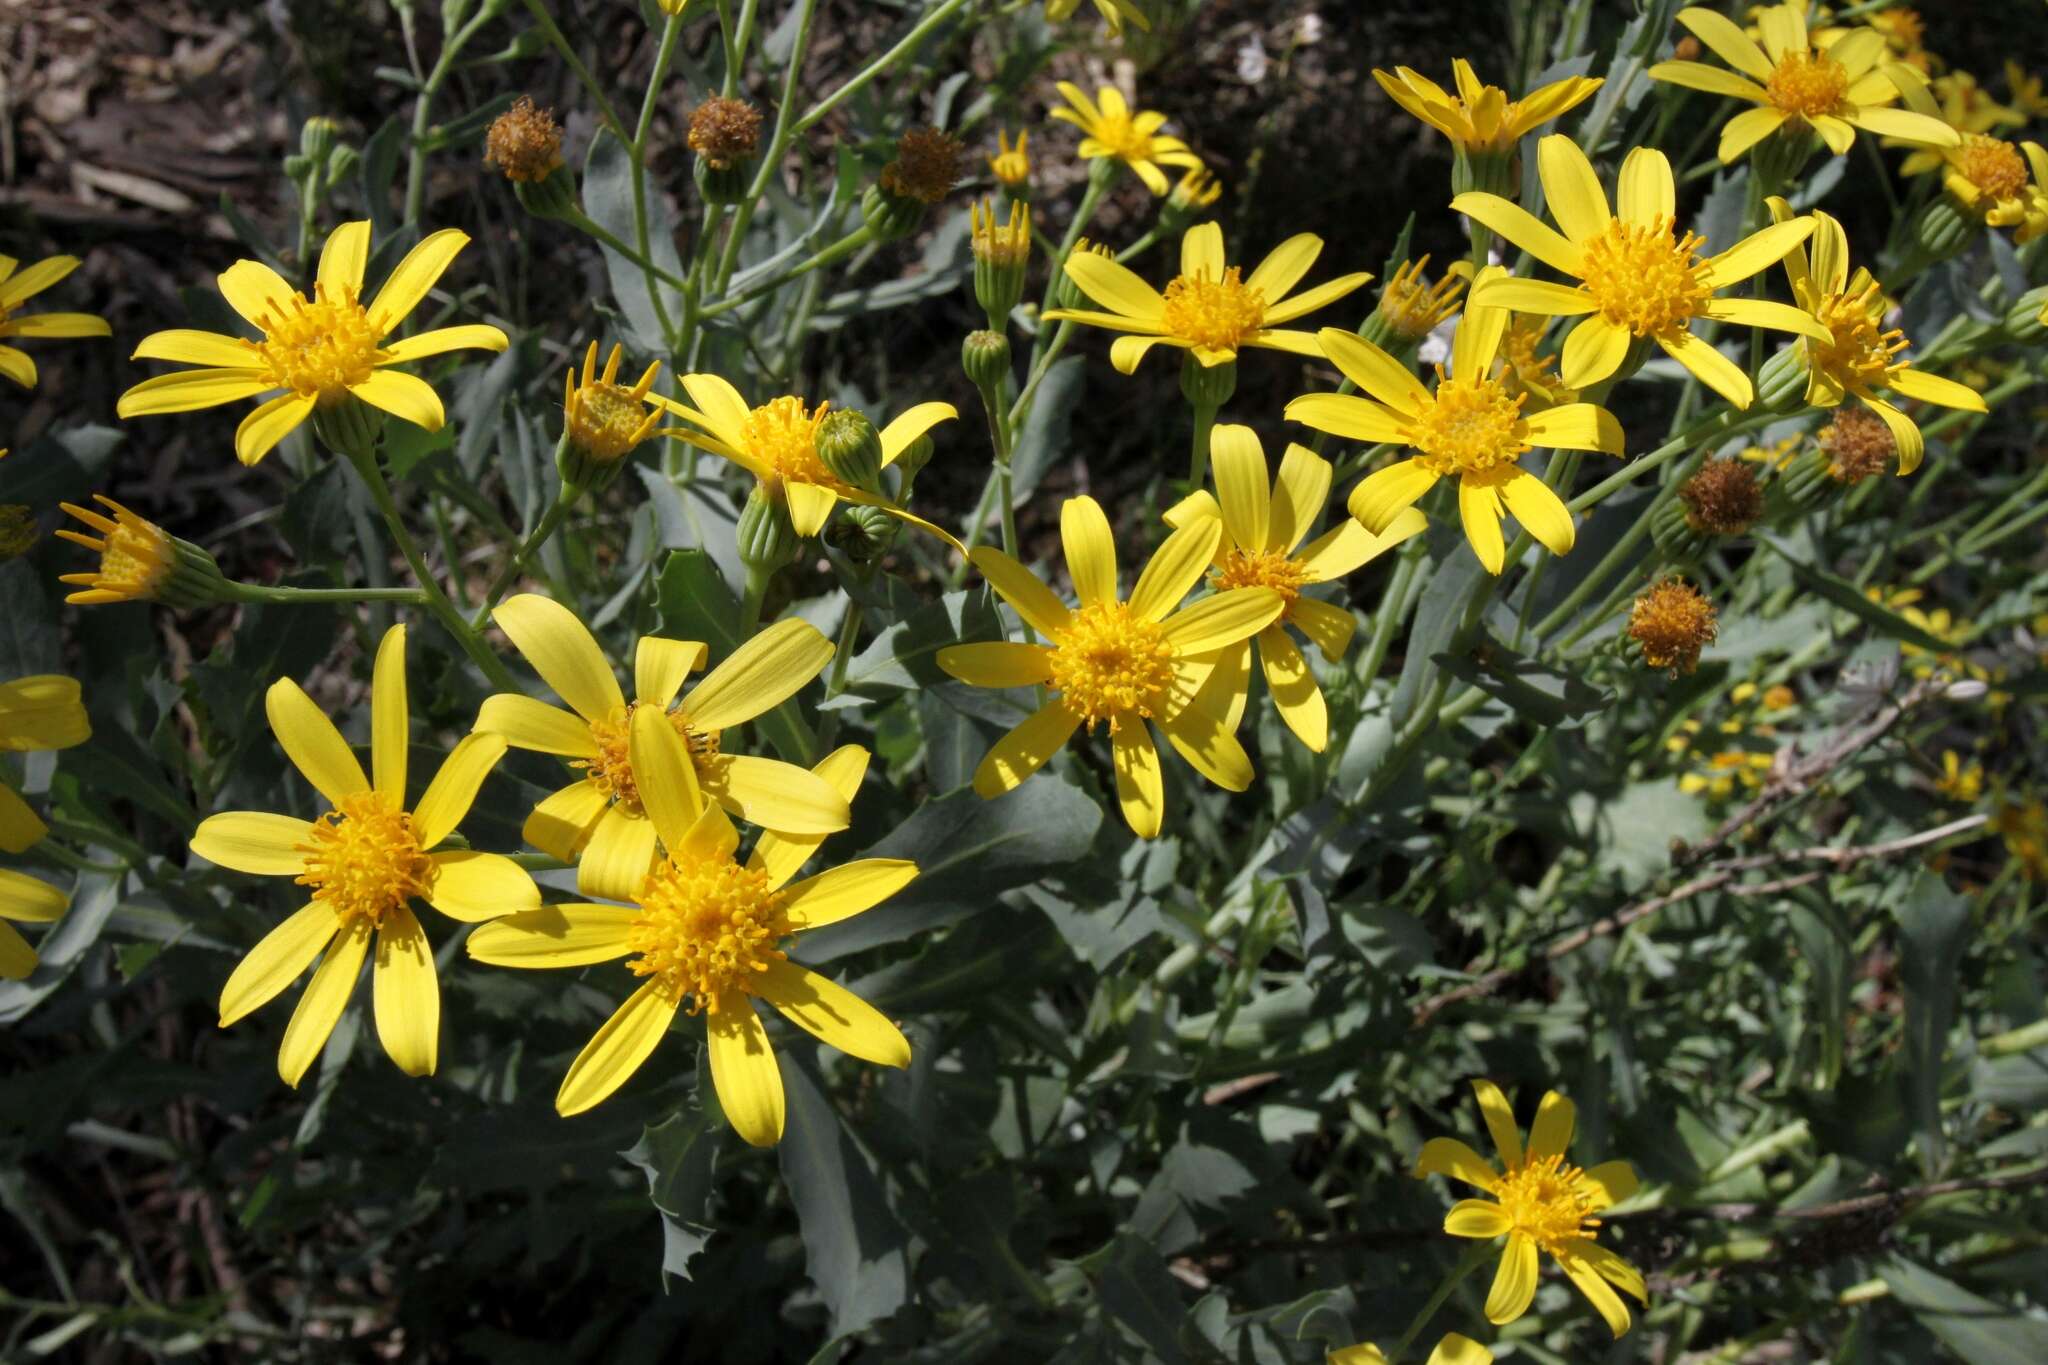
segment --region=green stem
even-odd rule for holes
[[[581,496],[582,488],[563,483],[556,499],[488,587],[470,624],[472,630],[481,630],[488,621],[492,610],[521,573],[532,556],[559,528]]]
[[[715,292],[722,292],[731,278],[754,213],[773,177],[778,173],[795,135],[791,113],[816,11],[818,0],[800,0],[796,37],[787,62],[774,128],[746,195],[735,211],[712,283]]]
[[[836,242],[820,250],[807,259],[774,278],[756,285],[741,294],[706,306],[702,311],[702,317],[709,318],[719,316],[766,296],[789,282],[814,270],[837,262],[871,241],[875,235],[871,226],[864,224]]]
[[[379,602],[401,602],[413,605],[425,605],[426,595],[420,588],[302,588],[260,585],[229,581],[225,585],[227,599],[235,602],[269,604],[288,604]]]
[[[637,249],[589,218],[579,209],[568,214],[563,221],[592,237],[603,245],[623,256],[649,274],[679,290],[686,290],[689,282],[654,263],[644,251]]]
[[[1389,1361],[1398,1361],[1461,1282],[1497,1253],[1495,1245],[1491,1240],[1475,1240],[1440,1282],[1436,1289],[1416,1315],[1388,1355]]]
[[[823,119],[842,103],[864,88],[891,67],[896,61],[912,52],[932,30],[964,6],[967,0],[945,0],[893,47],[804,114],[793,127],[791,135],[799,135]]]
[[[523,0],[537,28],[563,58],[592,100],[604,122],[622,144],[630,146],[633,140],[598,82],[556,25],[543,0]]]
[[[1189,488],[1197,492],[1204,487],[1209,460],[1211,433],[1217,411],[1216,405],[1193,405],[1193,431],[1189,470]]]
[[[752,638],[759,624],[767,590],[774,571],[752,565],[747,565],[741,610],[740,635],[742,639]]]

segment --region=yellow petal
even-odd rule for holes
[[[317,290],[329,298],[356,297],[361,292],[371,239],[371,223],[365,219],[338,225],[327,238],[320,255],[316,281]]]
[[[1069,574],[1081,604],[1112,603],[1117,600],[1117,568],[1113,535],[1106,515],[1094,498],[1085,496],[1066,499],[1062,507],[1061,534]]]
[[[610,805],[610,797],[592,781],[580,780],[552,794],[538,803],[523,825],[522,836],[528,843],[563,861],[574,861]]]
[[[349,391],[361,400],[428,431],[438,431],[445,422],[445,412],[440,398],[431,386],[414,375],[388,368],[374,370],[362,380],[348,385]]]
[[[1557,1256],[1560,1267],[1603,1317],[1615,1339],[1622,1337],[1631,1326],[1632,1316],[1627,1306],[1587,1260],[1559,1246]]]
[[[1500,523],[1503,513],[1498,487],[1500,479],[1467,473],[1461,477],[1459,485],[1459,506],[1463,528],[1475,554],[1488,572],[1497,575],[1502,571],[1504,560],[1504,542]]]
[[[1262,631],[1257,638],[1261,665],[1269,690],[1285,724],[1311,751],[1322,752],[1328,743],[1328,719],[1326,703],[1304,656],[1284,629],[1276,626]]]
[[[245,415],[237,427],[234,440],[237,460],[246,467],[255,465],[313,413],[316,399],[309,395],[286,394],[267,401]]]
[[[585,721],[603,721],[625,705],[625,698],[597,642],[586,627],[568,609],[547,598],[524,593],[506,600],[493,610],[493,619],[541,676]]]
[[[1302,596],[1291,606],[1289,618],[1314,643],[1325,658],[1334,661],[1343,655],[1355,632],[1357,623],[1351,611],[1339,605]]]
[[[1594,1205],[1595,1212],[1628,1199],[1639,1187],[1639,1182],[1630,1163],[1622,1159],[1598,1164],[1582,1173],[1584,1182],[1596,1188],[1597,1194]]]
[[[642,704],[665,709],[674,701],[688,675],[706,664],[709,648],[704,642],[681,641],[652,636],[642,636],[637,643],[634,670],[635,699]]]
[[[703,777],[703,790],[749,823],[785,834],[801,836],[824,836],[847,828],[851,820],[849,804],[830,783],[798,765],[758,756],[723,755],[707,764]]]
[[[21,934],[10,925],[0,921],[0,980],[17,981],[26,980],[36,969],[39,959],[34,949]]]
[[[1184,276],[1220,280],[1227,267],[1224,242],[1220,226],[1212,221],[1191,227],[1184,232],[1181,245],[1180,270]]]
[[[1366,529],[1376,534],[1384,533],[1404,510],[1408,509],[1434,485],[1438,477],[1418,459],[1406,459],[1375,472],[1354,487],[1347,501],[1348,512]]]
[[[497,694],[486,699],[479,711],[475,726],[477,732],[501,735],[512,748],[586,759],[598,757],[599,748],[586,722],[568,711],[520,694]]]
[[[1582,274],[1583,256],[1580,247],[1511,201],[1489,193],[1473,191],[1457,195],[1450,204],[1451,209],[1484,225],[1540,261],[1565,274],[1577,277]]]
[[[1527,1156],[1532,1161],[1563,1155],[1569,1147],[1575,1123],[1575,1106],[1568,1098],[1557,1092],[1547,1092],[1543,1098],[1529,1134]]]
[[[1569,388],[1584,388],[1608,378],[1619,369],[1632,343],[1631,331],[1598,316],[1586,318],[1575,326],[1566,337],[1560,359],[1560,381]]]
[[[1284,411],[1284,418],[1336,435],[1364,442],[1406,444],[1408,425],[1400,415],[1377,402],[1350,395],[1320,392],[1290,400]]]
[[[1763,139],[1776,133],[1786,124],[1789,115],[1773,106],[1744,110],[1723,126],[1717,149],[1717,157],[1725,164],[1731,164]]]
[[[1091,253],[1076,252],[1067,257],[1064,268],[1067,275],[1095,303],[1115,313],[1133,318],[1157,322],[1164,313],[1165,299],[1146,282],[1128,269],[1105,257]]]
[[[664,712],[648,705],[634,710],[629,740],[629,759],[642,805],[661,842],[672,852],[680,847],[701,813],[704,799],[698,785],[695,765],[687,743]]]
[[[622,901],[634,899],[650,874],[656,855],[657,831],[651,820],[630,815],[616,804],[599,820],[577,862],[577,890],[584,895]]]
[[[1594,312],[1598,306],[1585,287],[1507,276],[1502,276],[1473,287],[1471,301],[1475,304],[1546,316],[1577,316]]]
[[[928,402],[915,405],[892,420],[878,433],[882,448],[884,466],[891,464],[913,443],[939,422],[957,419],[958,411],[954,405],[942,402]]]
[[[1608,202],[1592,166],[1583,151],[1568,136],[1553,133],[1538,140],[1539,173],[1551,215],[1573,242],[1583,243],[1602,235],[1611,219]],[[1645,151],[1645,155],[1661,158],[1661,153]]]
[[[1271,498],[1266,549],[1284,553],[1292,551],[1314,528],[1326,505],[1334,471],[1331,463],[1298,443],[1291,443],[1286,447]]]
[[[409,702],[406,683],[405,656],[406,627],[401,623],[389,627],[380,643],[373,669],[372,702],[372,766],[376,790],[402,805],[405,797],[407,752],[409,743]]]
[[[831,488],[822,485],[784,480],[783,491],[793,529],[799,537],[811,538],[820,534],[837,504],[838,494]]]
[[[1247,288],[1260,290],[1265,299],[1275,304],[1283,300],[1308,272],[1321,252],[1324,244],[1321,238],[1311,233],[1301,233],[1287,239],[1274,248],[1245,281]]]
[[[310,822],[279,814],[252,812],[226,812],[206,818],[190,840],[191,851],[218,865],[253,875],[296,876],[302,874],[314,827]]]
[[[974,791],[985,798],[993,798],[1014,789],[1046,762],[1062,747],[1080,723],[1080,717],[1056,697],[994,744],[978,765],[973,778]]]
[[[69,897],[64,891],[37,877],[7,869],[0,869],[0,917],[26,923],[48,923],[60,917],[69,904]]]
[[[721,441],[736,448],[744,444],[744,430],[751,410],[736,389],[726,380],[714,373],[683,375],[682,382],[686,391],[707,420],[706,425]]]
[[[150,334],[136,347],[132,358],[165,360],[201,366],[246,371],[254,364],[257,353],[252,342],[243,339],[194,329],[172,329]]]
[[[1163,776],[1157,752],[1148,731],[1140,721],[1121,724],[1111,737],[1117,794],[1121,810],[1130,828],[1140,838],[1155,838],[1163,822]]]
[[[469,243],[468,235],[450,227],[431,233],[411,249],[389,275],[368,310],[372,326],[380,336],[393,330],[422,301],[453,259]]]
[[[721,806],[716,803],[706,803],[705,808],[677,851],[678,857],[703,861],[716,861],[730,857],[739,845],[737,832]]]
[[[1691,61],[1668,61],[1654,64],[1645,71],[1650,79],[1708,93],[1734,97],[1762,105],[1769,97],[1765,87],[1738,74],[1721,68]]]
[[[750,855],[748,865],[767,871],[770,888],[779,889],[798,871],[822,842],[825,835],[795,835],[769,830],[762,833]],[[849,804],[858,792],[866,772],[870,755],[866,749],[858,745],[845,745],[824,758],[810,770],[826,782]]]
[[[1745,372],[1716,348],[1693,332],[1685,331],[1670,337],[1659,336],[1655,339],[1662,348],[1706,385],[1738,408],[1747,409],[1754,398],[1753,386]]]
[[[379,1037],[392,1061],[408,1076],[431,1075],[437,1067],[440,999],[432,949],[415,915],[403,904],[387,911],[376,937],[373,979],[373,1009]]]
[[[1454,1332],[1445,1334],[1427,1360],[1426,1365],[1491,1365],[1495,1358],[1490,1350],[1476,1341]]]
[[[1211,431],[1211,466],[1226,530],[1237,546],[1255,550],[1266,547],[1270,504],[1270,477],[1260,442],[1252,428],[1234,424],[1217,424]]]
[[[774,1005],[782,1014],[820,1040],[852,1056],[884,1066],[905,1067],[911,1059],[910,1045],[898,1028],[879,1011],[849,991],[817,973],[787,960],[773,963],[753,981],[759,995]]]
[[[354,754],[328,718],[296,683],[289,678],[276,680],[266,693],[266,711],[272,730],[285,753],[309,783],[327,799],[331,807],[339,807],[345,798],[371,789]]]
[[[1166,639],[1178,654],[1197,656],[1243,640],[1277,619],[1287,606],[1284,597],[1271,588],[1237,588],[1207,597],[1166,619],[1161,626]]]
[[[1803,309],[1764,299],[1723,297],[1710,300],[1704,315],[1715,320],[1797,333],[1825,344],[1832,344],[1832,336],[1826,327]]]
[[[0,781],[0,851],[20,853],[37,843],[49,832],[47,826],[23,800],[4,781]]]
[[[296,292],[276,271],[258,261],[245,259],[237,262],[216,277],[217,287],[230,306],[247,321],[260,329],[266,319],[280,314]]]
[[[1268,306],[1263,315],[1264,326],[1270,327],[1297,320],[1361,288],[1374,277],[1367,272],[1354,272],[1333,279],[1276,304]],[[1321,354],[1319,345],[1315,354]]]
[[[1217,553],[1224,528],[1223,523],[1208,518],[1172,532],[1142,570],[1128,604],[1133,617],[1144,622],[1159,622],[1174,610],[1197,584]],[[1265,489],[1261,478],[1261,495]]]
[[[1906,110],[1867,106],[1845,116],[1847,123],[1882,137],[1891,138],[1912,145],[1936,147],[1955,146],[1958,135],[1954,128],[1938,120]]]
[[[1624,454],[1624,435],[1617,419],[1608,410],[1592,404],[1576,403],[1562,405],[1531,415],[1526,421],[1531,443],[1549,448],[1597,451],[1618,456]]]
[[[431,855],[436,873],[425,898],[439,913],[465,923],[482,923],[531,909],[539,903],[539,890],[528,873],[515,862],[501,854],[469,850],[451,850]]]
[[[642,913],[637,906],[573,904],[546,906],[523,911],[479,926],[467,939],[467,952],[475,960],[493,965],[521,968],[581,967],[616,960],[631,953],[630,929]]]
[[[371,922],[359,917],[342,927],[333,939],[289,1019],[279,1050],[279,1075],[293,1089],[322,1051],[352,993],[373,933]]]
[[[1964,384],[1914,369],[1899,367],[1887,372],[1885,385],[1905,397],[1950,408],[1978,412],[1987,411],[1984,398],[1978,391]]]
[[[584,1112],[608,1097],[633,1074],[662,1040],[680,1004],[665,994],[659,977],[648,980],[620,1006],[573,1061],[556,1096],[556,1110],[565,1117]]]
[[[949,675],[972,686],[995,688],[1023,687],[1050,681],[1051,650],[1044,646],[1010,642],[984,642],[945,647],[938,651],[937,663]]]
[[[386,354],[385,364],[406,363],[457,350],[472,349],[501,352],[507,349],[510,340],[498,327],[482,324],[464,324],[455,326],[430,330],[413,336],[390,341],[382,347]]]
[[[1884,422],[1891,433],[1899,453],[1898,474],[1902,477],[1914,473],[1924,456],[1924,438],[1915,422],[1897,407],[1868,393],[1859,395],[1864,404]]]
[[[1708,259],[1699,269],[1698,278],[1711,288],[1718,289],[1747,279],[1781,260],[1795,246],[1805,241],[1815,230],[1815,221],[1809,216],[1765,227],[1723,252]]]
[[[1502,267],[1488,265],[1475,283],[1474,296],[1454,329],[1451,377],[1467,383],[1476,382],[1491,374],[1510,316],[1506,308],[1494,305],[1479,296],[1485,285],[1503,276]]]
[[[914,880],[919,871],[914,861],[870,858],[847,863],[786,887],[784,910],[794,930],[801,931],[844,920],[879,905]]]
[[[1430,395],[1407,367],[1376,345],[1355,334],[1325,327],[1317,335],[1326,356],[1349,378],[1372,397],[1402,415],[1413,417],[1430,402]]]
[[[1501,1162],[1510,1169],[1520,1164],[1524,1155],[1520,1132],[1509,1101],[1493,1082],[1482,1078],[1472,1082],[1482,1116]]]
[[[275,386],[260,372],[242,368],[212,368],[186,371],[158,376],[141,382],[127,389],[116,403],[117,414],[124,418],[191,411],[230,403],[266,392]]]
[[[1694,7],[1679,10],[1676,19],[1695,35],[1706,47],[1736,70],[1760,82],[1768,80],[1772,73],[1772,62],[1757,45],[1740,27],[1719,12],[1705,8]]]
[[[295,981],[339,931],[340,924],[333,910],[323,901],[302,908],[266,934],[237,965],[224,985],[219,1003],[220,1027],[228,1027],[275,997]]]
[[[1622,218],[1632,224],[1649,227],[1675,215],[1675,186],[1669,162],[1662,153],[1638,146],[1628,154],[1620,167],[1618,190],[1618,208]]]
[[[737,1134],[754,1146],[769,1146],[778,1141],[784,1129],[785,1099],[778,1063],[756,1009],[748,996],[736,993],[718,998],[707,1012],[708,1048],[717,1100]]]
[[[792,617],[771,624],[743,644],[715,668],[684,698],[681,708],[694,728],[711,733],[755,718],[793,696],[822,672],[833,656],[835,646],[808,622]]]
[[[1071,620],[1071,612],[1046,585],[1024,566],[1000,550],[984,546],[975,548],[970,558],[974,566],[1002,599],[1018,612],[1021,618],[1042,634],[1049,636],[1065,628]]]
[[[1485,1191],[1491,1192],[1499,1182],[1500,1173],[1467,1144],[1457,1139],[1440,1137],[1427,1140],[1419,1157],[1414,1173],[1419,1178],[1434,1175],[1444,1175]]]
[[[1465,1199],[1454,1205],[1444,1218],[1443,1229],[1449,1235],[1485,1240],[1499,1236],[1511,1229],[1512,1221],[1498,1204],[1487,1200]]]
[[[482,784],[506,750],[506,740],[497,734],[470,734],[457,743],[432,778],[414,810],[414,828],[422,848],[431,849],[452,833],[471,807]]]
[[[1506,506],[1526,531],[1554,554],[1568,554],[1575,541],[1575,529],[1571,514],[1560,496],[1546,485],[1544,481],[1525,471],[1510,466],[1515,472],[1499,484],[1498,491]]]
[[[1205,690],[1203,700],[1159,718],[1160,727],[1176,750],[1209,781],[1228,791],[1242,791],[1248,788],[1254,775],[1250,759],[1232,733],[1237,716],[1220,717],[1206,705],[1212,695]]]
[[[1525,1235],[1513,1234],[1509,1239],[1483,1310],[1490,1322],[1501,1325],[1514,1321],[1527,1311],[1534,1297],[1538,1280],[1538,1256],[1536,1243]]]

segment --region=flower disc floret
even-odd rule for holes
[[[312,300],[297,294],[258,321],[265,339],[252,344],[260,366],[275,387],[328,402],[344,396],[350,386],[365,383],[378,365],[390,359],[378,344],[384,331],[374,324],[353,289],[334,294],[317,284]]]
[[[1516,1233],[1530,1238],[1543,1250],[1555,1255],[1572,1239],[1594,1237],[1601,1221],[1591,1215],[1600,1204],[1600,1193],[1584,1179],[1584,1171],[1567,1163],[1561,1155],[1549,1155],[1520,1163],[1500,1179],[1492,1191]]]
[[[1439,477],[1482,472],[1513,462],[1530,447],[1521,413],[1528,395],[1511,393],[1497,378],[1464,379],[1446,378],[1439,366],[1436,393],[1423,404],[1415,421],[1412,442],[1424,466]]]
[[[1234,546],[1225,553],[1209,581],[1217,591],[1251,587],[1271,588],[1279,592],[1291,608],[1308,579],[1307,565],[1284,550],[1257,550]]]
[[[1790,115],[1803,119],[1844,113],[1851,81],[1847,69],[1826,52],[1787,51],[1774,66],[1764,88],[1772,105]]]
[[[745,450],[784,479],[837,487],[838,483],[817,455],[817,435],[831,405],[821,401],[814,410],[807,410],[801,397],[783,396],[751,410],[742,429]]]
[[[411,816],[386,794],[368,789],[345,797],[313,825],[310,842],[296,846],[305,854],[304,869],[296,882],[311,888],[314,901],[327,904],[343,922],[360,919],[379,927],[387,914],[414,898],[427,896],[436,868],[418,842]]]
[[[670,859],[651,873],[638,897],[641,912],[630,925],[626,938],[634,955],[625,964],[635,975],[658,978],[663,991],[673,1003],[689,997],[688,1013],[701,1013],[709,1003],[733,992],[754,994],[761,975],[788,956],[776,945],[795,931],[783,910],[784,896],[771,888],[768,871],[722,858],[713,860]]]
[[[1584,245],[1583,280],[1605,322],[1628,329],[1636,337],[1666,336],[1686,329],[1689,319],[1704,313],[1713,290],[1701,277],[1703,237],[1691,232],[1676,236],[1674,220],[1667,214],[1646,225],[1614,217],[1603,232]]]
[[[1994,200],[2003,200],[2017,197],[2028,185],[2028,166],[2014,143],[1979,133],[1965,136],[1962,147],[1953,154],[1953,168],[1984,196]]]
[[[1870,281],[1861,292],[1837,294],[1826,299],[1815,312],[1817,317],[1833,334],[1830,343],[1809,342],[1816,367],[1844,381],[1846,386],[1883,386],[1909,343],[1900,329],[1883,330],[1884,303],[1878,283]]]
[[[1096,602],[1077,609],[1066,626],[1052,636],[1053,649],[1049,663],[1051,682],[1068,709],[1092,730],[1098,722],[1107,721],[1111,734],[1118,732],[1120,719],[1131,714],[1149,719],[1159,712],[1172,679],[1173,651],[1160,624],[1140,620],[1124,602]]]
[[[1164,327],[1170,335],[1184,337],[1198,345],[1221,350],[1235,350],[1262,327],[1266,303],[1261,290],[1246,285],[1241,278],[1241,267],[1231,266],[1220,279],[1183,275],[1177,277],[1165,287]]]

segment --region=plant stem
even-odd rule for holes
[[[565,483],[561,486],[556,499],[488,587],[470,624],[473,630],[481,630],[489,619],[491,611],[523,570],[530,558],[559,528],[581,496],[581,489]]]
[[[420,588],[301,588],[261,585],[230,581],[226,585],[228,599],[236,602],[270,604],[309,604],[319,602],[344,603],[373,602],[401,602],[413,605],[425,605],[427,595]]]
[[[1398,1361],[1459,1284],[1495,1254],[1495,1246],[1491,1241],[1479,1240],[1473,1242],[1445,1276],[1397,1341],[1388,1356],[1389,1361]]]

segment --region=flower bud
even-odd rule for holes
[[[997,391],[1011,374],[1011,348],[1007,337],[999,332],[983,330],[970,333],[962,343],[962,368],[979,390]]]
[[[898,500],[899,504],[908,501],[910,487],[918,474],[930,461],[935,451],[935,445],[929,433],[918,435],[899,455],[892,465],[900,472],[902,482]]]
[[[484,162],[494,166],[513,183],[538,183],[547,179],[564,164],[561,153],[562,133],[550,111],[539,109],[530,97],[521,95],[511,108],[492,123],[486,135]]]
[[[2007,312],[2004,325],[2009,335],[2015,340],[2025,344],[2039,344],[2048,338],[2048,286],[2041,286],[2022,295]]]
[[[384,411],[364,402],[351,393],[337,400],[316,405],[311,419],[315,434],[328,451],[348,459],[373,457],[385,420]]]
[[[868,418],[856,409],[840,408],[827,413],[817,428],[815,447],[820,462],[835,476],[847,484],[871,493],[879,493],[883,453],[878,433]]]
[[[827,541],[858,566],[872,564],[884,556],[895,542],[901,523],[882,508],[865,505],[841,503],[839,512],[826,532]]]
[[[861,205],[864,224],[877,240],[886,241],[898,240],[914,233],[922,220],[924,208],[920,201],[888,195],[878,187],[871,185],[864,190]]]
[[[104,495],[94,495],[104,512],[68,503],[61,504],[64,511],[99,535],[95,536],[64,528],[55,534],[101,555],[97,571],[60,575],[60,581],[82,589],[67,596],[67,603],[83,605],[132,601],[155,601],[179,609],[230,600],[231,592],[213,557],[201,548],[174,537]]]
[[[1785,468],[1782,476],[1776,484],[1791,507],[1799,511],[1809,510],[1818,504],[1833,487],[1830,471],[1830,457],[1817,447],[1809,447],[1798,454]]]
[[[587,348],[580,385],[572,366],[565,379],[564,426],[556,457],[557,469],[567,487],[596,491],[608,486],[632,451],[653,433],[661,418],[661,410],[645,402],[661,364],[653,361],[631,389],[616,383],[624,348],[615,344],[600,377],[596,367],[598,348],[594,340]]]
[[[1366,339],[1398,355],[1413,347],[1458,311],[1469,268],[1461,270],[1462,261],[1432,285],[1425,272],[1431,258],[1426,254],[1417,260],[1403,262],[1381,290],[1378,302],[1362,333]]]
[[[1213,412],[1222,407],[1234,393],[1237,375],[1235,361],[1229,361],[1206,367],[1189,351],[1184,361],[1181,373],[1181,388],[1184,396],[1195,409]]]
[[[1031,253],[1031,233],[1027,207],[1021,203],[1012,203],[1007,223],[999,223],[993,205],[985,203],[970,206],[971,249],[975,265],[973,283],[975,296],[994,330],[1002,330],[1022,296]]]
[[[300,153],[314,163],[326,163],[337,145],[340,128],[335,121],[322,115],[310,118],[302,125],[300,141]]]
[[[1804,407],[1809,380],[1808,362],[1801,342],[1795,341],[1778,350],[1765,361],[1757,376],[1755,404],[1752,411],[1792,412]]]
[[[738,556],[750,573],[765,574],[778,570],[796,559],[801,543],[791,523],[785,504],[771,496],[764,485],[756,483],[751,490],[738,518],[736,532]]]
[[[1708,541],[1704,533],[1689,524],[1685,506],[1678,498],[1672,498],[1658,505],[1651,517],[1651,533],[1654,544],[1673,564],[1681,566],[1695,562],[1707,547]]]
[[[1204,167],[1197,166],[1188,169],[1171,191],[1161,207],[1160,231],[1179,237],[1220,198],[1223,189],[1217,178]]]
[[[998,131],[998,152],[989,158],[989,166],[1008,200],[1029,202],[1031,165],[1028,153],[1028,131],[1019,133],[1014,147],[1010,144],[1007,132]]]
[[[959,179],[963,147],[957,139],[937,128],[908,130],[899,141],[896,157],[883,168],[876,184],[863,193],[863,217],[873,234],[884,241],[898,239],[915,230],[927,209],[945,199]]]
[[[1949,195],[1943,195],[1929,201],[1922,209],[1912,224],[1908,261],[1914,273],[1957,256],[1972,242],[1982,226],[1979,220]]]
[[[1061,309],[1090,308],[1095,302],[1089,298],[1069,273],[1063,269],[1054,283],[1052,294],[1054,307]],[[1069,260],[1082,254],[1091,254],[1114,260],[1117,252],[1106,244],[1092,242],[1085,237],[1077,240],[1068,256]]]

